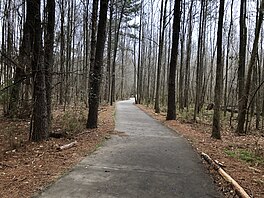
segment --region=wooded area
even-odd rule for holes
[[[264,32],[263,24],[264,0],[101,0],[0,0],[0,161],[0,168],[3,172],[2,189],[12,183],[16,186],[15,192],[20,194],[20,182],[30,178],[30,185],[39,180],[39,184],[27,192],[28,196],[41,185],[42,179],[47,182],[53,178],[58,168],[62,172],[72,164],[96,148],[104,140],[110,138],[110,134],[123,132],[113,132],[115,123],[112,119],[116,101],[134,98],[136,105],[186,138],[198,152],[205,152],[213,158],[225,162],[230,175],[239,182],[250,196],[263,197],[264,133]],[[50,168],[51,173],[38,174],[43,168]],[[36,160],[30,169],[26,164]],[[221,191],[226,193],[225,185]],[[55,166],[51,166],[56,159]],[[229,182],[234,182],[228,177]]]
[[[202,111],[213,109],[214,113],[212,120],[212,136],[221,139],[221,120],[230,118],[232,126],[236,125],[236,133],[245,134],[252,129],[262,130],[264,125],[264,104],[263,85],[264,79],[263,30],[262,26],[264,1],[229,0],[216,2],[211,0],[198,0],[194,1],[182,0],[169,1],[165,0],[158,1],[152,0],[95,0],[91,1],[73,0],[35,0],[19,1],[5,0],[0,2],[1,29],[0,100],[4,116],[11,118],[30,118],[31,122],[29,136],[32,141],[39,141],[48,138],[52,127],[52,109],[56,106],[63,106],[64,110],[69,106],[84,103],[89,111],[87,123],[87,128],[97,128],[98,105],[104,103],[113,105],[115,101],[135,96],[137,104],[145,104],[154,108],[156,112],[167,111],[167,120],[176,119],[177,112],[191,115],[193,121],[198,121]],[[237,117],[237,123],[232,121]]]

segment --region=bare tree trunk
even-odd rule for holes
[[[64,73],[65,59],[65,43],[64,26],[64,19],[65,15],[64,8],[65,7],[64,0],[61,0],[60,9],[61,13],[60,24],[60,37],[61,41],[60,46],[60,80],[59,97],[59,104],[62,105],[63,105],[64,95],[64,90],[63,92],[65,81]]]
[[[194,118],[192,119],[196,120],[197,115],[200,111],[202,99],[203,79],[203,47],[204,29],[205,12],[206,2],[204,2],[208,0],[201,0],[201,6],[199,28],[198,42],[197,59],[196,78],[196,88],[195,101]]]
[[[91,85],[92,76],[94,75],[93,72],[94,72],[93,70],[95,62],[96,44],[96,39],[97,27],[98,9],[98,4],[99,0],[93,0],[92,9],[92,15],[91,19],[92,23],[91,28],[91,38],[90,55],[90,63],[89,78],[88,91],[90,95],[91,90],[90,83]],[[90,97],[89,95],[88,97]]]
[[[186,61],[185,78],[184,96],[184,107],[186,107],[188,111],[189,105],[189,97],[190,79],[190,64],[191,60],[192,46],[192,40],[193,24],[192,26],[193,20],[193,16],[192,12],[193,6],[193,1],[191,1],[191,4],[189,10],[189,16],[188,33],[187,50]]]
[[[45,81],[45,73],[43,59],[42,44],[42,40],[40,12],[40,7],[41,3],[40,0],[28,0],[29,5],[30,3],[30,8],[27,12],[31,12],[33,16],[31,23],[32,27],[34,27],[33,36],[33,45],[32,69],[34,89],[33,92],[33,108],[32,131],[30,134],[30,139],[33,141],[40,141],[46,139],[48,136],[47,110],[46,86]]]
[[[243,98],[244,90],[245,74],[245,70],[246,50],[246,41],[247,37],[246,18],[246,0],[241,0],[240,15],[240,39],[239,54],[239,58],[238,77],[238,104],[239,110],[238,123],[239,123],[236,130],[237,133],[243,133],[244,129],[244,122],[245,120],[243,119],[246,109],[243,109]]]
[[[110,14],[108,26],[108,34],[107,51],[107,72],[106,76],[107,76],[106,80],[105,93],[105,100],[108,102],[110,102],[111,92],[111,64],[112,46],[112,29],[113,11],[113,0],[110,0]]]
[[[260,128],[260,120],[261,110],[260,106],[261,102],[260,98],[261,98],[260,92],[259,90],[256,96],[256,102],[255,100],[256,104],[256,129],[259,130]],[[258,83],[256,83],[257,86],[261,86],[261,63],[259,59],[259,54],[258,57],[258,67],[256,72],[257,80]]]
[[[182,13],[184,13],[182,16],[182,24],[181,31],[180,42],[181,46],[180,55],[180,61],[179,78],[179,89],[178,87],[179,95],[179,109],[181,112],[184,108],[184,100],[183,96],[184,92],[184,80],[186,77],[184,75],[184,68],[183,64],[184,62],[184,58],[185,36],[186,32],[185,28],[185,0],[182,3],[181,10],[182,8]]]
[[[168,98],[167,115],[166,119],[168,120],[172,120],[176,119],[176,114],[175,87],[175,82],[176,70],[177,60],[178,46],[179,38],[180,26],[181,14],[180,10],[181,0],[175,0],[174,10],[173,29],[172,40],[171,59],[169,71],[168,88]]]
[[[91,80],[90,81],[89,102],[89,107],[88,118],[86,127],[89,128],[97,128],[98,122],[98,115],[99,99],[100,95],[101,77],[101,73],[103,62],[104,48],[106,37],[106,26],[107,16],[108,4],[108,0],[101,0],[100,3],[100,10],[98,28],[97,40],[96,45],[95,60],[93,70],[90,70],[90,76]],[[96,1],[98,0],[93,0]]]
[[[217,139],[221,139],[220,128],[220,119],[221,108],[222,98],[222,94],[223,88],[222,90],[223,82],[223,68],[222,49],[222,36],[223,28],[224,8],[224,0],[220,0],[219,15],[218,22],[217,41],[217,61],[216,76],[215,93],[214,98],[215,96],[214,103],[215,103],[214,108],[213,122],[212,131],[212,137]]]
[[[165,6],[164,4],[164,0],[162,0],[161,3],[160,23],[159,40],[159,44],[158,59],[157,72],[156,89],[155,106],[155,111],[156,113],[160,113],[160,83],[161,69],[163,52],[164,44],[165,27],[166,23],[166,14],[167,0],[165,2]]]
[[[148,107],[151,102],[151,70],[153,62],[152,57],[153,51],[152,47],[153,27],[153,0],[151,0],[150,3],[150,17],[148,19],[148,23],[150,26],[149,32],[150,31],[149,35],[150,39],[149,37],[148,53],[148,57],[147,74],[147,91],[146,104]]]
[[[52,129],[51,128],[51,112],[52,100],[51,102],[52,96],[52,81],[53,61],[53,53],[54,37],[55,17],[55,0],[47,0],[47,20],[48,18],[47,25],[47,31],[46,31],[44,48],[45,50],[44,54],[45,74],[46,91],[47,103],[47,116],[48,130]]]
[[[135,99],[135,103],[138,104],[137,99],[138,99],[137,94],[137,84],[138,86],[137,81],[138,72],[137,74],[136,56],[136,38],[134,41],[133,48],[134,46],[133,51],[133,59],[134,73],[133,88],[133,92]]]
[[[84,40],[84,44],[83,57],[84,57],[83,62],[83,71],[82,86],[81,93],[82,93],[81,97],[81,101],[85,101],[84,102],[87,106],[87,99],[88,81],[89,62],[89,50],[90,44],[89,27],[88,23],[89,15],[89,5],[90,1],[89,0],[84,3],[84,10],[83,17],[84,21],[83,22]]]
[[[125,81],[124,76],[124,60],[125,52],[126,48],[125,50],[126,44],[125,35],[123,35],[122,47],[121,52],[121,82],[120,93],[121,91],[120,96],[122,101],[124,98],[124,79]],[[125,31],[126,33],[126,30]]]
[[[228,103],[227,93],[228,91],[228,76],[229,64],[229,60],[230,44],[230,40],[232,31],[233,23],[233,8],[234,0],[232,0],[231,4],[230,19],[231,20],[230,23],[228,32],[227,45],[226,63],[225,76],[225,83],[224,100],[224,116],[226,116],[226,111]]]
[[[141,39],[142,33],[142,17],[143,13],[142,6],[141,7],[140,20],[140,24],[138,36],[138,42],[139,40],[138,49],[138,59],[137,63],[138,61],[137,70],[137,89],[136,100],[136,104],[141,104],[141,96],[142,79],[141,73],[142,67],[140,60],[141,60],[141,45],[142,37]]]

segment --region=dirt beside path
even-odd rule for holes
[[[114,122],[113,117],[114,111],[114,107],[104,106],[100,108],[99,119],[99,129],[87,130],[85,128],[86,109],[74,111],[74,118],[70,112],[63,113],[61,110],[57,110],[54,114],[55,130],[60,130],[63,126],[72,133],[64,138],[57,139],[51,138],[47,141],[39,143],[31,143],[27,141],[28,133],[28,121],[17,121],[0,118],[0,135],[0,192],[0,198],[14,198],[31,197],[33,194],[54,182],[58,178],[65,173],[87,155],[94,151],[105,139],[108,139],[109,135],[108,134],[113,132],[114,128]],[[59,152],[58,147],[75,141],[77,141],[76,146]],[[12,129],[13,134],[11,136],[8,131],[8,130]],[[85,113],[81,115],[83,111]]]
[[[160,121],[165,125],[183,135],[192,145],[195,150],[199,153],[203,152],[208,154],[211,158],[224,164],[224,170],[234,178],[246,191],[251,197],[258,198],[264,197],[264,137],[257,135],[237,136],[232,132],[226,130],[222,131],[222,140],[215,140],[211,138],[211,126],[206,124],[191,123],[187,123],[179,121],[166,121],[165,114],[156,114],[152,109],[139,104],[138,107],[154,118]],[[235,193],[229,184],[228,184],[213,170],[206,164],[210,171],[214,176],[215,181],[219,185],[219,189],[228,197],[236,197]]]

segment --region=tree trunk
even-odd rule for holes
[[[64,95],[64,90],[65,78],[64,73],[65,67],[64,69],[65,63],[65,43],[64,26],[64,19],[65,15],[64,8],[65,7],[64,0],[62,0],[60,6],[61,13],[60,24],[60,43],[60,80],[59,97],[59,104],[62,105],[63,105]]]
[[[161,3],[160,23],[159,38],[159,44],[158,59],[157,72],[156,89],[155,106],[155,111],[156,113],[160,113],[160,83],[161,69],[163,52],[164,40],[165,29],[166,19],[166,14],[167,0],[166,1],[164,6],[164,0],[162,0]]]
[[[178,45],[179,39],[180,25],[181,15],[180,10],[181,0],[175,0],[174,10],[173,29],[172,41],[171,58],[170,66],[169,70],[168,89],[168,98],[167,115],[166,119],[168,120],[172,120],[176,119],[176,110],[175,91],[175,83],[176,69],[177,61]]]
[[[182,25],[181,29],[180,44],[181,44],[180,51],[180,61],[179,78],[179,89],[178,87],[179,95],[178,93],[179,99],[179,109],[181,112],[184,108],[184,100],[183,96],[184,92],[184,79],[186,78],[184,74],[184,65],[183,67],[185,52],[184,54],[185,50],[185,38],[186,32],[185,27],[185,0],[182,3],[181,10],[182,8],[182,13],[184,13],[182,16]]]
[[[124,79],[125,81],[124,72],[125,72],[124,69],[125,71],[124,64],[125,53],[126,47],[126,43],[125,36],[123,36],[122,46],[121,53],[121,79],[120,92],[121,92],[120,94],[121,100],[124,100]],[[126,32],[126,30],[124,31]],[[126,35],[126,33],[124,34]]]
[[[245,119],[243,119],[246,109],[243,109],[243,98],[244,90],[245,74],[245,70],[246,50],[246,43],[247,37],[246,39],[247,34],[246,21],[246,0],[241,0],[240,13],[240,37],[239,56],[238,76],[238,104],[239,112],[238,119],[238,123],[236,131],[238,133],[243,133],[244,129],[244,123]]]
[[[218,22],[217,41],[217,62],[216,75],[216,79],[214,101],[215,105],[214,106],[213,125],[212,132],[212,137],[217,139],[221,139],[220,128],[220,117],[221,109],[222,97],[223,77],[223,70],[222,51],[222,36],[223,28],[224,8],[224,0],[220,0],[219,15]]]
[[[44,50],[45,50],[44,54],[45,74],[46,91],[47,103],[47,115],[48,129],[50,132],[51,126],[51,107],[52,103],[51,99],[52,95],[52,81],[53,61],[53,53],[54,37],[55,17],[55,0],[47,0],[47,20],[48,18],[47,25],[47,29],[45,37],[45,43]]]
[[[100,3],[100,12],[99,17],[98,30],[96,46],[95,59],[94,66],[92,71],[90,71],[90,76],[91,80],[90,81],[89,102],[89,107],[88,118],[86,127],[89,128],[97,128],[98,122],[98,115],[99,99],[100,95],[101,77],[101,73],[103,62],[104,48],[106,37],[106,26],[107,16],[108,4],[108,0],[101,0]]]
[[[141,5],[140,18],[140,24],[138,36],[138,59],[137,63],[138,61],[137,70],[137,89],[136,100],[136,104],[141,104],[141,96],[142,98],[141,94],[142,80],[141,81],[142,77],[141,75],[142,65],[140,64],[141,56],[141,44],[142,38],[141,40],[142,32],[142,18],[143,12],[142,7]],[[136,53],[135,51],[134,53]]]
[[[150,12],[151,12],[149,19],[148,17],[148,22],[150,25],[150,35],[149,43],[148,47],[149,47],[148,53],[148,57],[147,76],[147,99],[146,103],[148,107],[151,102],[151,81],[152,75],[151,77],[152,71],[151,73],[152,67],[152,65],[154,61],[152,59],[153,50],[152,47],[152,43],[153,41],[151,40],[153,36],[153,17],[154,19],[153,12],[153,0],[151,0]]]
[[[204,32],[205,7],[205,1],[207,0],[201,0],[200,21],[199,24],[198,47],[197,54],[197,59],[196,78],[196,85],[195,104],[194,115],[193,119],[196,120],[197,115],[200,111],[200,106],[202,98],[201,95],[202,95],[203,81],[202,83],[203,73],[203,36]]]
[[[256,104],[256,129],[259,130],[260,130],[260,118],[261,112],[260,103],[261,105],[260,91],[258,91],[258,93],[256,95],[256,102],[255,100]],[[261,85],[261,63],[262,62],[258,61],[258,65],[256,73],[257,78],[256,87]],[[259,55],[257,56],[259,57]],[[257,59],[259,60],[259,58]]]
[[[112,29],[113,11],[113,0],[110,0],[110,14],[108,26],[108,34],[107,51],[107,72],[106,76],[107,76],[106,80],[105,93],[105,100],[108,102],[110,102],[111,88],[111,64],[112,46]]]
[[[138,72],[137,74],[136,56],[136,38],[135,38],[133,46],[133,60],[134,72],[133,87],[133,92],[135,99],[135,103],[138,104],[137,99],[137,84],[138,86],[137,81]]]
[[[47,110],[47,104],[45,78],[45,72],[43,60],[42,43],[41,21],[40,16],[40,10],[41,0],[27,0],[30,5],[30,9],[27,11],[32,13],[34,17],[32,21],[30,21],[34,28],[33,33],[33,46],[32,50],[33,50],[32,64],[33,86],[34,87],[33,94],[33,109],[32,130],[30,138],[33,141],[38,141],[45,140],[48,136]]]
[[[193,23],[192,25],[193,20],[193,16],[192,12],[193,6],[193,1],[191,1],[191,3],[189,11],[189,16],[188,33],[187,50],[186,60],[185,77],[184,101],[184,107],[186,107],[188,111],[189,105],[189,98],[190,78],[190,64],[191,60],[192,46],[192,41]]]
[[[224,116],[226,116],[226,111],[228,104],[227,91],[228,93],[228,76],[229,64],[229,60],[230,44],[230,40],[232,31],[233,23],[233,8],[234,0],[232,0],[231,5],[230,20],[231,20],[230,23],[228,32],[227,45],[226,63],[225,69],[226,67],[225,74],[225,83],[224,100]]]
[[[88,100],[87,96],[88,86],[88,80],[89,62],[89,54],[90,42],[90,38],[89,33],[90,33],[89,29],[89,25],[87,21],[89,20],[89,5],[90,1],[89,0],[84,3],[83,23],[84,39],[84,43],[83,58],[84,56],[83,63],[83,75],[82,79],[81,100],[83,102],[87,105],[87,100]]]
[[[92,17],[92,23],[91,30],[92,28],[91,37],[91,41],[90,58],[90,82],[92,80],[91,75],[93,75],[93,71],[95,62],[95,58],[97,42],[96,38],[97,28],[98,9],[98,4],[99,0],[93,0]],[[91,89],[90,86],[91,85],[89,85],[89,89]],[[92,82],[88,83],[90,84]]]

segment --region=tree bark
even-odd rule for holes
[[[197,114],[199,114],[203,102],[203,98],[202,94],[203,90],[203,72],[204,68],[203,64],[204,54],[204,44],[205,26],[205,22],[206,16],[205,18],[207,4],[206,0],[201,0],[201,7],[200,14],[199,29],[198,42],[197,59],[196,78],[196,87],[195,102],[195,106],[193,120],[196,120]]]
[[[240,11],[240,38],[239,53],[239,57],[238,76],[238,102],[239,112],[238,119],[238,123],[236,131],[238,133],[242,132],[243,134],[244,128],[244,123],[243,114],[245,114],[246,109],[243,109],[243,98],[245,82],[245,70],[246,50],[246,43],[247,37],[246,39],[247,34],[246,21],[246,0],[241,0]]]
[[[186,33],[185,26],[185,0],[182,3],[182,11],[180,12],[184,13],[182,16],[181,34],[180,39],[180,62],[179,75],[178,92],[179,109],[181,112],[184,108],[184,100],[183,96],[184,92],[184,79],[186,78],[184,74],[184,66],[183,66],[185,54],[185,37]]]
[[[45,140],[48,136],[47,110],[46,86],[45,81],[45,75],[43,59],[42,44],[41,20],[40,15],[40,10],[41,0],[28,0],[31,6],[28,12],[33,12],[34,19],[31,24],[34,28],[33,33],[33,46],[32,50],[33,50],[32,64],[33,86],[34,87],[33,94],[33,109],[32,130],[30,138],[33,141],[40,141]]]
[[[98,4],[99,0],[93,0],[92,17],[92,23],[91,30],[92,28],[91,37],[91,41],[90,58],[90,74],[94,75],[93,74],[93,71],[95,62],[95,58],[97,42],[96,38],[97,28],[98,9]],[[90,75],[90,79],[91,81],[91,77]]]
[[[50,132],[51,126],[51,110],[52,100],[51,102],[52,96],[52,81],[53,61],[53,53],[54,37],[55,17],[55,0],[47,0],[47,25],[47,29],[45,37],[45,43],[44,50],[45,50],[44,54],[45,74],[46,91],[47,105],[47,117],[48,129]]]
[[[159,44],[158,59],[157,72],[156,89],[155,106],[155,113],[160,113],[160,87],[161,82],[160,78],[161,74],[161,68],[163,52],[165,28],[166,20],[166,14],[167,0],[166,1],[164,6],[164,0],[162,0],[161,3],[160,23],[159,38]]]
[[[174,11],[173,28],[172,41],[171,58],[169,71],[168,88],[168,97],[167,114],[166,119],[168,120],[172,120],[176,119],[176,113],[175,84],[176,71],[178,47],[179,38],[180,26],[181,15],[180,10],[181,12],[180,4],[181,6],[181,0],[175,0]]]
[[[216,75],[216,79],[214,101],[214,107],[213,122],[212,133],[212,137],[217,139],[221,139],[220,128],[220,116],[221,110],[222,96],[223,88],[222,90],[223,84],[223,70],[222,51],[222,36],[223,28],[224,8],[224,0],[220,0],[219,15],[218,22],[217,41],[217,62]]]
[[[230,23],[228,32],[227,45],[226,63],[225,69],[226,67],[225,74],[225,83],[224,100],[224,105],[225,109],[227,108],[228,104],[228,99],[227,95],[228,89],[228,78],[229,62],[229,58],[230,46],[230,42],[232,30],[233,22],[233,10],[234,0],[232,0],[231,3],[230,20],[231,20]],[[224,116],[226,116],[226,109],[224,112]]]
[[[105,89],[105,100],[108,102],[110,102],[111,88],[111,64],[112,46],[112,29],[113,11],[113,0],[110,0],[110,11],[109,15],[110,15],[109,19],[108,28],[108,33],[107,50],[107,69]]]
[[[91,81],[90,81],[89,102],[89,107],[88,118],[86,127],[89,128],[97,128],[98,122],[98,113],[99,101],[100,93],[101,81],[102,71],[101,73],[103,62],[104,48],[106,37],[106,26],[107,16],[108,4],[108,0],[101,0],[100,3],[100,10],[98,28],[96,47],[95,58],[94,66],[93,71],[90,71],[90,75]]]
[[[141,48],[142,42],[141,44],[142,40],[142,17],[143,13],[142,6],[141,4],[140,19],[140,23],[138,37],[138,59],[137,64],[138,62],[137,67],[137,88],[136,86],[137,90],[136,99],[136,104],[141,104],[141,98],[142,96],[141,97],[142,91],[141,93],[142,82],[142,78],[141,74],[142,66],[140,61],[141,59]],[[134,53],[136,53],[135,51]]]
[[[65,15],[64,6],[65,8],[64,0],[62,0],[60,6],[60,10],[61,14],[60,19],[60,54],[60,80],[59,97],[59,104],[62,105],[63,105],[64,95],[64,90],[63,92],[65,79],[64,72],[65,68],[65,43],[64,26],[64,19]]]

